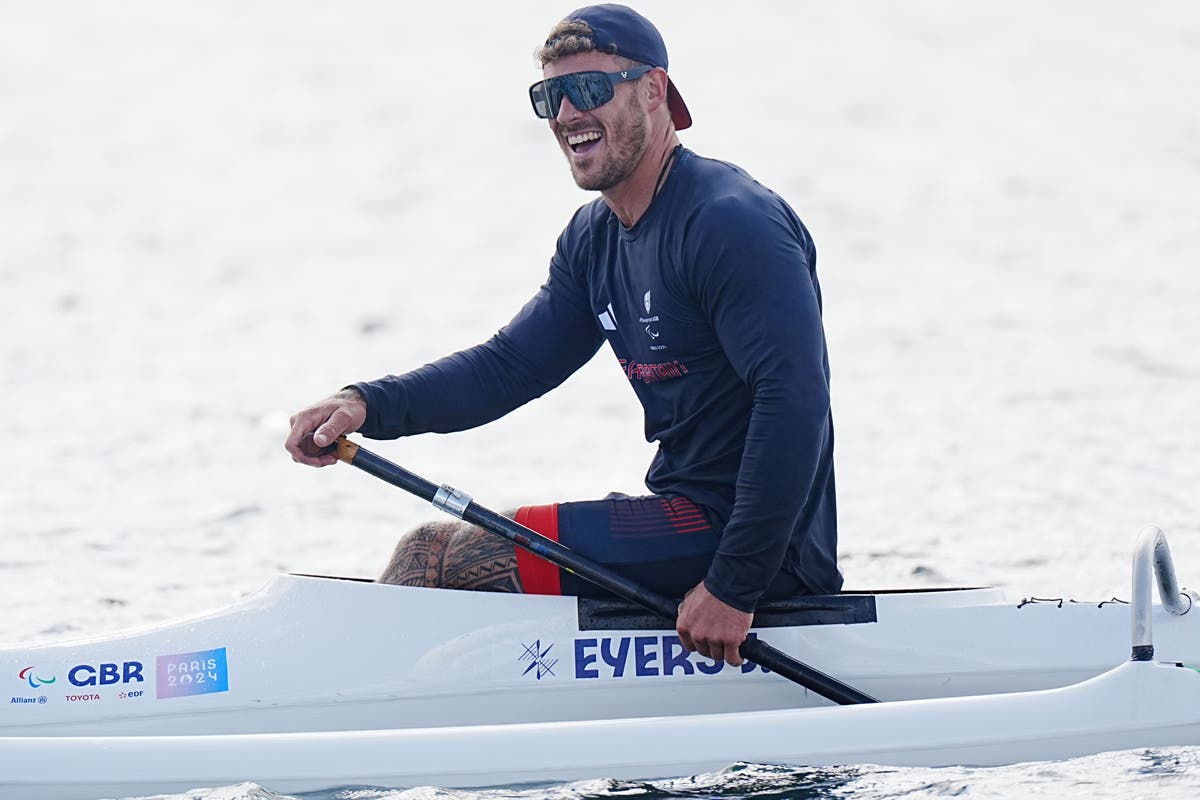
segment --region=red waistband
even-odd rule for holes
[[[520,547],[516,547],[516,555],[523,591],[527,594],[562,595],[559,567]],[[538,506],[528,506],[520,508],[515,516],[515,521],[557,542],[559,538],[558,523],[558,504]]]

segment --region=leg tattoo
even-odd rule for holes
[[[379,582],[391,584],[425,587],[436,587],[440,585],[439,579],[451,529],[455,527],[455,523],[427,523],[405,534],[399,541]]]
[[[444,561],[444,587],[449,588],[507,592],[522,592],[522,586],[513,544],[492,534],[469,525],[463,525],[451,537]]]
[[[495,535],[464,522],[426,523],[404,535],[399,542],[379,582],[399,585],[511,592],[522,592],[522,587],[513,544]]]

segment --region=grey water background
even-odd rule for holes
[[[0,3],[0,418],[8,451],[0,477],[0,641],[62,640],[186,615],[243,597],[278,571],[375,576],[399,533],[432,513],[420,502],[347,469],[301,469],[280,448],[290,412],[350,381],[406,369],[489,337],[541,283],[557,232],[588,195],[576,189],[544,125],[532,118],[524,89],[538,76],[531,51],[567,7],[542,0],[510,4],[154,2]],[[1200,584],[1200,45],[1200,6],[1185,2],[1040,2],[682,3],[648,0],[638,7],[661,26],[696,125],[681,136],[697,152],[734,161],[790,200],[816,237],[833,370],[843,571],[851,588],[997,584],[1019,596],[1127,597],[1131,540],[1147,522],[1167,530],[1183,584]],[[482,430],[380,444],[377,450],[432,480],[453,483],[492,507],[638,491],[650,455],[634,398],[607,350],[557,391]],[[650,785],[599,782],[488,792],[335,790],[311,798],[856,797],[1185,797],[1200,789],[1198,750],[1180,748],[994,769],[779,770],[756,766]],[[251,783],[176,796],[204,800],[277,797]]]

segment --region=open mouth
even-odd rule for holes
[[[574,153],[583,155],[597,148],[600,142],[603,138],[603,134],[600,131],[593,130],[569,134],[565,137],[567,145]]]

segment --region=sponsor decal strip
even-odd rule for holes
[[[227,649],[223,648],[162,656],[156,659],[157,680],[156,693],[157,698],[178,697],[228,691]],[[121,700],[137,699],[147,696],[149,689],[133,687],[146,682],[145,667],[142,661],[129,660],[118,662],[84,663],[73,665],[66,674],[69,684],[86,691],[62,695],[62,699],[69,703],[101,701],[104,697],[95,690],[104,687],[119,685],[122,689],[115,697]],[[19,679],[34,689],[55,684],[58,676],[32,665],[23,668],[16,674]],[[50,699],[45,695],[31,696],[11,695],[9,703],[21,705],[45,705]]]

